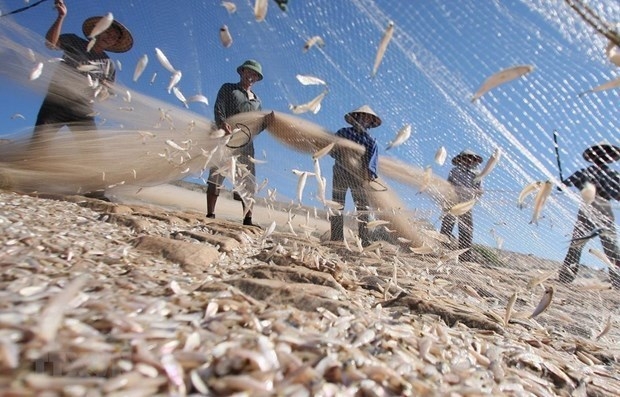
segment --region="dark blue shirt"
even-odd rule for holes
[[[337,131],[336,136],[348,139],[365,147],[365,152],[362,158],[362,162],[367,169],[371,179],[377,178],[378,147],[375,138],[369,135],[367,131],[360,131],[352,127],[346,127]],[[342,156],[336,150],[333,154],[333,156],[336,160],[336,165],[341,164],[342,160]]]
[[[592,165],[587,168],[579,170],[565,180],[564,183],[568,186],[574,186],[578,189],[583,189],[586,182],[592,183],[596,189],[596,195],[606,200],[620,200],[620,174],[610,168],[606,165]]]
[[[254,99],[250,99],[247,91],[243,89],[240,83],[225,83],[219,89],[214,107],[214,112],[215,122],[219,129],[221,128],[226,119],[240,113],[261,110],[261,102],[257,95],[252,92]]]

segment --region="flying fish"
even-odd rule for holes
[[[296,77],[299,82],[304,85],[327,85],[327,83],[323,80],[317,77],[309,75],[305,75],[297,74]]]
[[[232,2],[228,1],[223,1],[221,4],[227,11],[230,14],[235,13],[237,9],[236,4]]]
[[[148,63],[148,56],[145,54],[141,56],[136,65],[133,76],[133,81],[136,82],[139,78],[145,69]]]
[[[176,87],[172,87],[172,90],[177,99],[183,103],[186,108],[189,108],[187,101],[187,100],[178,87],[174,86]]]
[[[317,160],[323,157],[329,153],[333,148],[335,146],[335,142],[333,142],[319,150],[314,153],[312,157],[313,160]]]
[[[388,25],[385,31],[378,47],[372,71],[371,76],[375,76],[378,70],[378,68],[383,58],[388,45],[392,38],[394,30],[394,21],[389,21]]]
[[[200,94],[197,94],[187,98],[187,102],[200,102],[206,104],[204,105],[209,105],[208,100],[205,96]]]
[[[256,21],[261,22],[265,19],[267,13],[268,5],[268,0],[255,0],[254,9],[254,13]]]
[[[219,32],[220,40],[223,46],[226,48],[230,47],[232,44],[233,40],[228,28],[227,25],[223,25],[220,29]]]
[[[518,197],[518,201],[517,203],[519,208],[522,209],[524,206],[524,202],[527,197],[531,194],[539,189],[543,184],[543,182],[539,181],[535,181],[525,186],[520,193]]]
[[[588,93],[598,92],[602,91],[616,88],[620,87],[620,77],[613,79],[580,94],[578,96],[582,96]]]
[[[96,37],[106,30],[110,27],[114,20],[113,14],[111,13],[107,13],[104,17],[100,18],[98,22],[95,25],[88,36],[89,39],[92,39]]]
[[[303,51],[306,52],[315,45],[319,47],[323,47],[325,44],[324,40],[319,36],[314,36],[307,40],[305,44],[304,43]]]
[[[502,153],[501,148],[497,147],[494,152],[485,165],[481,171],[477,175],[474,179],[475,184],[480,181],[490,173],[495,167],[499,161],[501,157]]]
[[[455,216],[459,216],[464,214],[471,210],[475,204],[476,204],[477,200],[475,197],[474,199],[459,203],[451,207],[448,211],[449,214]]]
[[[447,157],[447,152],[445,148],[446,147],[441,146],[437,151],[434,158],[435,163],[441,166],[444,164]]]
[[[388,145],[385,150],[388,150],[394,147],[400,146],[402,144],[411,136],[411,133],[412,129],[411,124],[406,124],[399,130],[394,138]]]
[[[35,66],[31,71],[29,77],[31,81],[34,80],[38,79],[41,76],[43,68],[43,62],[40,62],[35,65]]]
[[[475,101],[489,91],[500,85],[518,78],[533,71],[534,67],[531,65],[519,65],[517,66],[511,67],[500,71],[488,77],[472,97],[471,102]]]
[[[328,91],[326,90],[320,94],[316,97],[310,101],[304,104],[300,105],[289,105],[289,108],[293,113],[298,114],[307,112],[311,112],[316,115],[320,110],[322,101],[325,97]]]
[[[158,60],[163,67],[171,73],[173,73],[173,74],[178,71],[172,66],[172,65],[166,56],[159,48],[155,48],[156,55]]]
[[[168,91],[169,94],[173,88],[178,84],[182,77],[182,72],[180,71],[175,71],[171,76],[167,89]]]
[[[549,181],[546,181],[537,193],[534,204],[534,208],[532,217],[530,223],[538,224],[538,220],[543,207],[547,199],[551,193],[553,184]]]

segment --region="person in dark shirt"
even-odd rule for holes
[[[337,131],[336,136],[350,140],[365,147],[365,151],[361,158],[350,151],[343,148],[333,150],[331,154],[335,159],[333,171],[332,199],[344,208],[346,193],[350,189],[358,213],[359,225],[358,233],[363,246],[367,246],[370,244],[367,224],[369,219],[368,210],[369,203],[366,191],[367,183],[377,178],[378,147],[375,138],[368,133],[368,129],[380,126],[382,121],[369,106],[365,105],[345,115],[345,121],[352,125]],[[344,241],[344,236],[343,230],[344,226],[343,214],[330,216],[332,241]]]
[[[260,98],[252,91],[253,84],[263,79],[262,68],[261,64],[254,60],[247,60],[236,69],[241,79],[238,83],[225,83],[219,88],[214,108],[214,117],[217,128],[223,129],[226,135],[233,134],[232,126],[225,121],[230,117],[243,112],[260,111],[262,107]],[[255,151],[253,141],[251,138],[248,143],[232,152],[237,157],[237,161],[246,167],[249,172],[248,177],[242,178],[241,183],[247,193],[254,194],[256,189],[255,174],[256,176],[255,165],[250,159],[254,157]],[[207,188],[207,218],[215,218],[215,209],[220,190],[225,178],[219,172],[218,167],[212,167],[209,174]],[[236,191],[233,197],[242,203],[244,217],[243,225],[258,226],[253,224],[251,203],[244,201]]]
[[[49,49],[63,50],[63,62],[59,63],[50,83],[47,94],[38,113],[33,136],[33,143],[41,142],[47,133],[56,131],[65,125],[70,128],[95,129],[95,123],[93,105],[96,93],[100,93],[115,81],[115,68],[105,51],[121,53],[129,50],[133,44],[131,33],[119,22],[115,21],[104,31],[97,36],[89,51],[89,41],[74,34],[61,34],[63,22],[67,13],[67,7],[62,0],[55,0],[58,16],[46,34],[46,44]],[[84,21],[82,28],[85,36],[89,35],[101,17],[91,17]]]
[[[605,255],[615,267],[609,269],[610,280],[615,288],[620,289],[620,253],[617,243],[617,237],[614,216],[610,200],[620,201],[620,174],[610,168],[607,164],[620,160],[620,147],[603,142],[585,149],[583,155],[584,159],[594,164],[586,168],[579,170],[562,182],[567,186],[573,186],[582,191],[587,183],[591,183],[595,188],[596,193],[594,201],[590,204],[583,203],[579,210],[574,228],[570,245],[559,274],[559,281],[569,283],[573,281],[578,271],[580,257],[586,241],[591,237],[599,236]]]
[[[471,200],[478,196],[482,193],[481,186],[481,182],[475,180],[476,174],[473,170],[484,161],[481,156],[469,150],[464,150],[452,159],[452,163],[454,166],[449,173],[448,180],[454,187],[460,203]],[[453,229],[458,220],[458,248],[463,249],[467,248],[471,249],[473,238],[473,211],[471,210],[457,217],[447,213],[443,216],[440,233],[451,237]],[[472,260],[471,251],[459,255],[459,259],[468,261]]]

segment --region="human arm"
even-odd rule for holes
[[[376,179],[378,176],[377,172],[378,152],[378,146],[375,139],[373,139],[371,144],[367,147],[368,165],[369,178],[372,180]]]
[[[56,19],[49,29],[46,35],[46,46],[51,49],[59,49],[59,40],[63,22],[65,17],[67,13],[67,8],[63,0],[55,0],[55,8],[57,9],[58,15]]]
[[[224,130],[227,135],[232,133],[232,129],[230,125],[225,121],[227,117],[227,109],[226,102],[231,100],[230,90],[228,89],[226,83],[220,87],[218,92],[214,106],[214,120],[217,127]]]

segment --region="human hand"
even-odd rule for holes
[[[232,133],[232,129],[231,125],[225,122],[226,123],[223,123],[222,128],[224,131],[226,136],[227,135],[231,135]]]
[[[273,123],[275,120],[275,115],[273,111],[272,111],[265,116],[263,124],[263,129],[265,129],[269,127],[271,123]]]
[[[55,0],[54,5],[54,6],[57,10],[58,14],[59,17],[63,17],[66,16],[67,12],[67,8],[63,0]]]

